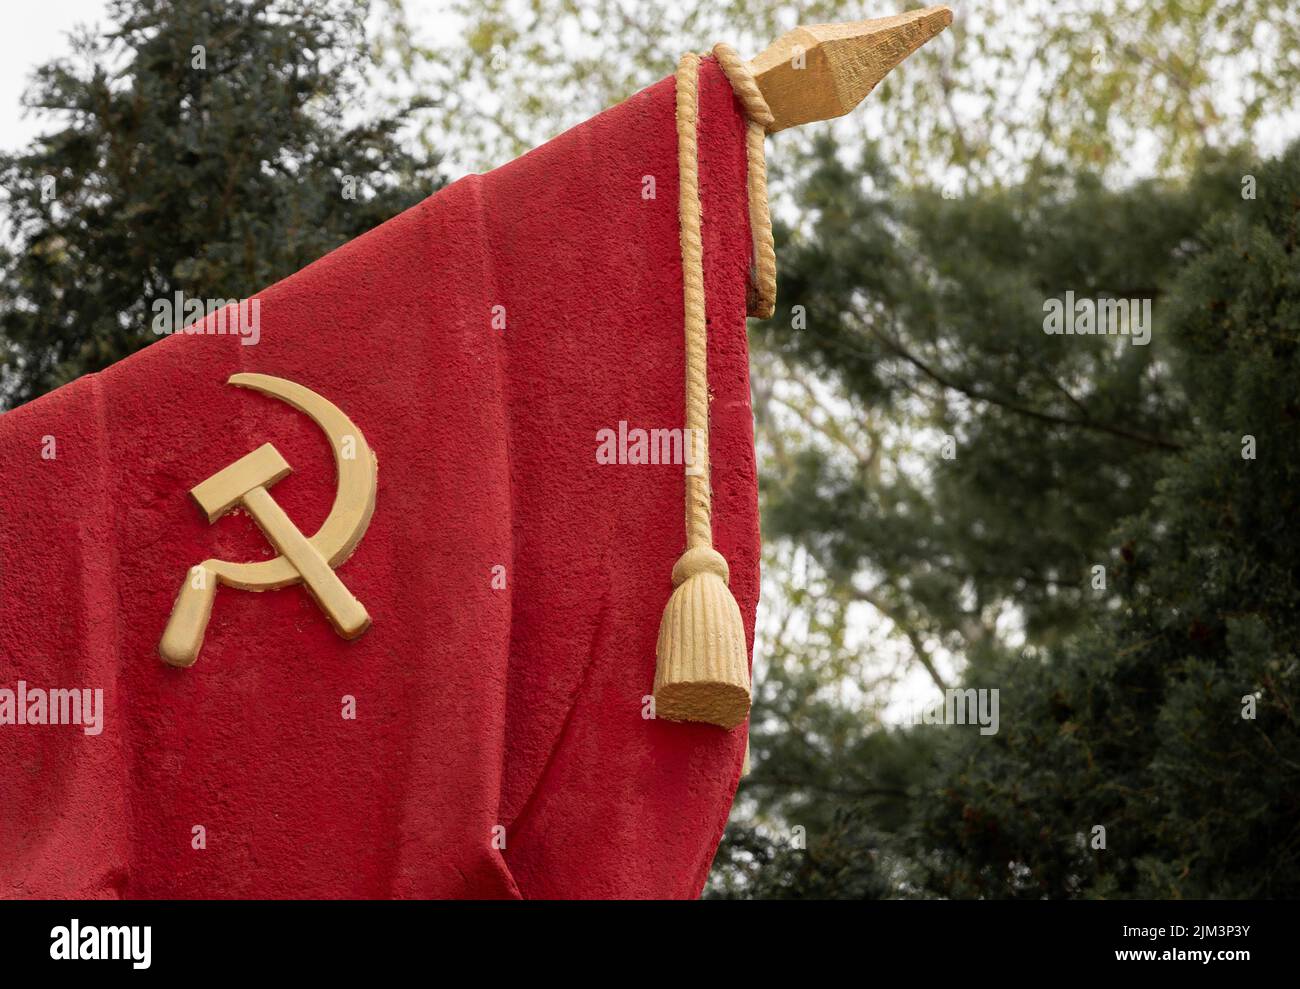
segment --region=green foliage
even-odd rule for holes
[[[1187,416],[1182,392],[1159,364],[1166,347],[1163,290],[1183,254],[1203,246],[1196,234],[1205,210],[1237,196],[1239,172],[1221,162],[1202,169],[1190,184],[1145,182],[1119,193],[1108,192],[1094,177],[1042,176],[1024,187],[954,199],[900,188],[874,160],[850,170],[825,142],[803,195],[812,217],[805,231],[781,231],[782,309],[757,331],[761,345],[835,383],[856,417],[906,423],[926,470],[880,475],[869,456],[837,457],[806,449],[797,469],[764,477],[766,533],[806,544],[834,577],[872,570],[876,586],[865,593],[891,608],[909,611],[928,634],[940,636],[948,649],[969,648],[988,638],[998,614],[1012,603],[1023,612],[1030,636],[1044,639],[1069,631],[1088,588],[1088,572],[1117,517],[1134,507],[1133,495],[1150,489]],[[1155,298],[1155,342],[1144,348],[1113,337],[1050,337],[1043,333],[1043,302],[1070,289],[1084,297]],[[805,308],[807,327],[797,328],[795,306]],[[944,436],[952,437],[951,457],[939,456]]]
[[[965,672],[968,686],[1001,689],[1001,731],[988,738],[970,728],[917,726],[895,734],[863,727],[863,749],[833,756],[840,794],[805,792],[821,828],[804,861],[784,846],[780,823],[768,824],[770,865],[751,877],[753,830],[738,824],[719,863],[718,892],[806,895],[1293,897],[1300,893],[1300,662],[1300,429],[1300,151],[1256,168],[1207,163],[1185,187],[1142,186],[1113,194],[1085,178],[1062,192],[1036,184],[995,197],[915,204],[892,211],[895,249],[888,271],[908,271],[913,281],[867,315],[844,298],[843,318],[798,338],[774,328],[774,343],[841,375],[846,393],[861,402],[894,402],[935,378],[900,353],[918,355],[956,390],[999,396],[955,411],[936,399],[925,414],[963,436],[956,461],[935,461],[928,487],[900,520],[880,507],[907,503],[889,491],[854,497],[854,479],[811,457],[794,485],[768,494],[781,532],[820,547],[847,572],[880,569],[927,627],[960,631],[963,586],[985,604],[1000,595],[1025,613],[1022,642],[985,630]],[[1094,338],[1048,337],[1026,300],[1069,285],[1082,294],[1149,291],[1159,314],[1149,356]],[[858,255],[832,246],[838,236],[872,240],[870,196],[842,196],[844,220],[820,218],[813,260],[791,247],[785,265],[803,278],[790,303],[872,278],[868,271],[837,273],[826,265]],[[764,778],[785,775],[795,753],[815,781],[830,757],[812,733],[758,764],[741,792],[764,812]],[[895,785],[909,796],[902,821],[851,790],[878,785],[881,770],[903,766]],[[1031,568],[1075,587],[1050,592],[1005,577]],[[1105,595],[1091,592],[1081,568],[1092,560],[1106,563],[1111,583]],[[1052,403],[1052,381],[1090,383],[1083,401]],[[865,743],[883,735],[915,755],[885,761]],[[900,346],[863,344],[882,325]],[[1246,171],[1258,179],[1259,199],[1240,197]],[[782,818],[797,821],[798,798],[785,793]],[[828,861],[858,872],[826,881]],[[832,353],[853,346],[854,363],[834,365]],[[892,862],[888,889],[878,886],[881,860]],[[1256,697],[1256,718],[1242,718],[1248,694]],[[1247,436],[1255,438],[1256,460],[1242,457]],[[1095,429],[1098,423],[1123,424],[1124,435]],[[1105,827],[1106,848],[1093,847],[1096,826]],[[1069,426],[1022,409],[1076,419]],[[905,249],[922,243],[924,266]]]
[[[355,113],[369,65],[364,30],[367,5],[344,0],[113,0],[111,34],[75,36],[72,55],[38,70],[27,103],[59,125],[19,153],[0,157],[0,186],[7,190],[2,209],[16,242],[0,255],[0,399],[14,405],[85,372],[99,369],[157,338],[149,329],[149,302],[182,289],[190,297],[241,298],[289,274],[432,192],[438,183],[434,159],[405,152],[398,136],[413,107],[380,117]],[[344,176],[357,178],[357,197],[343,197]]]
[[[954,5],[954,24],[883,81],[864,108],[836,125],[858,134],[887,135],[885,153],[895,165],[926,175],[943,168],[957,178],[989,179],[1064,163],[1110,171],[1157,165],[1162,172],[1186,172],[1208,148],[1250,145],[1268,132],[1300,82],[1300,65],[1290,54],[1300,47],[1300,24],[1290,0],[967,0]],[[657,5],[651,17],[640,0],[446,0],[446,19],[460,28],[427,42],[399,17],[393,24],[394,45],[446,96],[436,112],[442,134],[456,134],[455,153],[471,168],[501,163],[673,72],[678,54],[724,41],[751,55],[794,26],[880,17],[921,3],[882,5],[853,0],[707,0]],[[785,148],[798,139],[797,131],[780,139]]]

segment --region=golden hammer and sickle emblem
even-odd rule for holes
[[[359,430],[336,406],[308,389],[282,378],[244,372],[229,377],[228,384],[253,389],[280,399],[312,418],[330,439],[338,475],[337,493],[330,513],[316,534],[307,538],[266,490],[293,470],[270,442],[261,446],[194,487],[190,493],[212,522],[238,505],[251,515],[280,556],[251,564],[209,559],[192,568],[181,588],[159,646],[159,654],[170,666],[187,667],[194,663],[201,648],[219,582],[240,589],[262,591],[304,582],[339,634],[349,640],[361,635],[372,622],[364,607],[333,571],[351,555],[367,528],[374,509],[377,480],[377,461]]]

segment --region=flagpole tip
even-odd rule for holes
[[[776,121],[767,131],[772,132],[809,122],[841,116],[854,109],[893,68],[952,23],[953,15],[950,7],[939,5],[867,21],[801,26],[785,34],[747,64]]]

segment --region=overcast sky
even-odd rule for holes
[[[41,130],[42,124],[32,113],[24,114],[20,102],[33,70],[53,58],[68,53],[67,33],[81,24],[108,26],[107,0],[24,0],[6,5],[3,28],[0,32],[0,149],[13,150],[22,146]],[[432,31],[447,19],[437,11],[437,0],[408,0],[406,5],[413,21]]]
[[[67,51],[66,34],[79,23],[105,23],[106,0],[40,0],[34,3],[23,2],[7,5],[4,28],[0,33],[0,147],[10,151],[26,143],[41,127],[32,115],[24,116],[19,102],[33,68]]]

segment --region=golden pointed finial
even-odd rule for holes
[[[947,6],[936,6],[866,21],[799,27],[785,34],[747,64],[775,119],[769,133],[808,122],[841,116],[856,107],[888,72],[950,24],[954,16]]]

